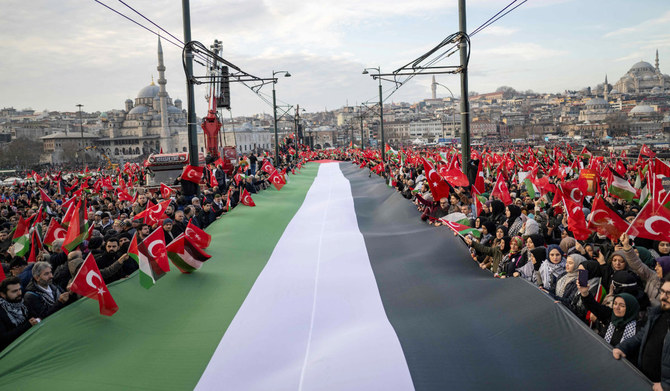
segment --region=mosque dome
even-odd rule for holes
[[[137,98],[153,98],[157,96],[159,92],[159,86],[156,85],[152,83],[152,84],[145,87],[140,90],[137,96]]]
[[[630,72],[636,73],[640,71],[649,71],[654,72],[655,68],[649,63],[644,61],[640,61],[632,66],[630,70]]]
[[[135,107],[128,113],[129,115],[136,114],[144,114],[148,112],[149,111],[148,107],[147,107],[143,105],[139,105]]]
[[[587,108],[595,108],[608,106],[608,102],[607,102],[602,98],[601,98],[595,97],[597,98],[593,98],[586,102],[586,104],[585,104]]]
[[[636,106],[629,112],[629,114],[638,115],[644,115],[654,113],[655,111],[652,107],[647,105],[641,104],[640,104]]]
[[[168,105],[167,108],[168,113],[181,113],[182,111],[178,108],[174,106],[170,105]]]
[[[661,88],[659,86],[655,86],[657,87],[652,88],[651,93],[654,94],[661,94],[663,92]]]

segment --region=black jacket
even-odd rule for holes
[[[29,317],[27,315],[24,322],[16,326],[11,322],[6,312],[0,307],[0,351],[1,351],[12,342],[31,327],[29,321]]]
[[[622,350],[627,355],[637,354],[638,369],[643,367],[643,354],[646,342],[648,341],[650,331],[662,313],[660,306],[656,306],[649,309],[647,313],[647,321],[643,327],[637,332],[635,336],[625,340],[615,347]],[[670,337],[666,334],[663,343],[661,362],[661,384],[664,390],[670,389]]]
[[[26,288],[26,293],[24,296],[24,302],[28,310],[28,317],[35,317],[43,319],[62,308],[65,305],[58,301],[59,296],[63,293],[60,288],[53,284],[49,284],[52,292],[54,304],[50,305],[44,297],[42,296],[47,294],[40,289],[33,278]]]

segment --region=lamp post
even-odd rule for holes
[[[82,164],[85,164],[84,139],[83,130],[82,109],[83,105],[81,104],[80,104],[75,105],[79,108],[79,116],[80,124],[81,140],[82,160]]]
[[[385,142],[383,122],[383,104],[381,78],[381,72],[380,67],[373,67],[369,68],[365,68],[362,73],[365,74],[369,74],[368,69],[373,69],[377,71],[377,75],[372,75],[373,78],[377,78],[379,82],[379,95],[380,117],[380,122],[381,144],[381,156],[382,162],[385,162]]]
[[[296,145],[296,150],[299,150],[301,145],[303,144],[303,136],[301,131],[300,130],[300,111],[306,111],[304,108],[302,109],[299,108],[299,105],[296,105],[294,119],[295,117],[295,132],[297,143],[300,145]]]
[[[452,99],[452,133],[455,129],[455,113],[456,109],[455,104],[455,98],[453,92],[445,85],[436,82],[435,84],[440,86],[443,87],[448,90],[451,95]],[[446,137],[443,133],[443,138],[447,138]]]
[[[275,76],[278,74],[284,74],[284,77],[289,77],[292,75],[287,71],[273,71],[272,75],[273,91],[272,89],[273,95],[273,109],[274,125],[275,147],[275,159],[274,164],[278,165],[279,158],[278,135],[278,130],[277,125],[278,127],[277,113],[276,94],[275,85],[278,80]]]

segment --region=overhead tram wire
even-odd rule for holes
[[[468,49],[470,48],[470,38],[488,27],[528,1],[529,0],[522,0],[511,9],[506,10],[520,0],[514,0],[479,26],[469,34],[464,35],[467,41],[468,39]],[[445,58],[450,56],[458,50],[458,42],[448,49],[427,63],[425,67],[429,67]],[[395,88],[382,100],[385,101],[389,98],[402,86],[418,74],[423,73],[422,70],[418,70],[412,75],[408,75],[407,78],[399,82],[397,80]],[[459,34],[452,34],[443,40],[438,46],[427,53],[419,57],[405,66],[415,63],[420,59],[424,60],[439,49],[440,46],[451,37]],[[470,50],[468,50],[468,61],[469,63],[469,54]]]
[[[176,43],[164,36],[162,38],[167,42],[182,50],[183,50],[185,43],[178,38],[129,5],[123,1],[119,0],[119,2],[134,12],[166,34],[178,42]],[[139,22],[115,9],[99,0],[92,0],[111,11],[124,18],[136,25],[161,38],[161,35]],[[206,67],[207,57],[198,52],[193,52],[194,58],[193,60],[204,67]],[[260,94],[256,89],[245,82],[241,82],[244,85],[257,95],[262,100],[267,104],[271,105],[268,99]]]

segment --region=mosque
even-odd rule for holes
[[[117,160],[130,160],[146,154],[162,152],[167,153],[185,151],[187,143],[187,113],[182,108],[182,103],[180,99],[172,100],[166,90],[165,68],[161,43],[159,37],[158,44],[158,86],[152,80],[151,84],[141,89],[134,101],[128,98],[125,102],[125,110],[114,110],[101,114],[101,122],[103,126],[100,132],[100,138],[94,143],[111,158]]]
[[[654,67],[649,62],[641,61],[633,65],[631,69],[613,85],[613,88],[610,94],[658,94],[666,92],[670,90],[670,75],[662,74],[659,67],[659,58],[657,49]]]

